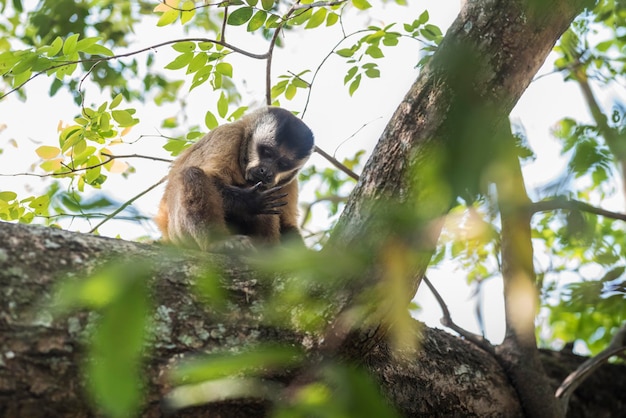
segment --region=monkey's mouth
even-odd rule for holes
[[[267,189],[273,187],[275,183],[273,178],[268,177],[258,173],[250,172],[246,174],[246,181],[249,186],[255,186],[261,182],[260,189]]]

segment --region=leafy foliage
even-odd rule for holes
[[[337,74],[351,97],[370,80],[378,78],[387,52],[405,39],[417,41],[421,57],[416,66],[425,66],[443,38],[443,32],[431,22],[427,10],[408,22],[370,23],[349,33],[345,24],[355,13],[373,8],[368,0],[330,2],[257,0],[214,2],[179,0],[148,2],[41,0],[33,10],[27,10],[21,0],[0,1],[0,102],[11,94],[26,100],[30,80],[48,78],[50,97],[64,89],[70,91],[77,105],[73,122],[59,125],[57,138],[36,147],[34,174],[52,180],[44,192],[25,196],[11,190],[0,189],[0,220],[28,223],[38,221],[54,226],[59,217],[81,218],[123,216],[139,221],[143,216],[116,201],[104,194],[114,175],[131,176],[135,170],[111,150],[137,141],[127,139],[132,128],[140,124],[140,102],[152,101],[160,106],[176,102],[185,111],[185,94],[203,87],[207,93],[203,125],[188,125],[183,112],[162,121],[159,140],[168,156],[173,158],[208,131],[245,113],[236,55],[267,63],[266,103],[307,101],[328,57],[345,62],[345,73]],[[544,201],[533,204],[533,242],[538,252],[536,270],[550,329],[540,334],[545,342],[583,340],[591,352],[600,351],[626,319],[625,232],[622,220],[564,205],[545,212],[536,208],[542,203],[578,200],[597,203],[616,194],[615,179],[625,180],[618,168],[626,165],[626,106],[617,102],[611,111],[604,111],[595,99],[589,84],[624,81],[625,11],[622,2],[598,1],[595,10],[578,21],[558,42],[556,68],[566,79],[582,86],[593,121],[560,120],[553,132],[569,161],[558,190],[546,188]],[[92,309],[99,315],[89,346],[90,359],[85,363],[92,399],[109,416],[129,416],[141,406],[141,364],[149,338],[152,304],[145,284],[151,273],[145,265],[122,264],[111,266],[78,284],[69,282],[60,291],[58,300],[64,310]],[[307,332],[319,332],[331,315],[325,295],[338,290],[341,280],[360,275],[366,264],[375,262],[392,283],[386,303],[404,311],[402,279],[409,275],[422,254],[408,246],[424,234],[415,211],[385,207],[377,226],[397,231],[396,241],[363,245],[331,263],[325,254],[290,251],[273,255],[293,278],[285,280],[262,309],[268,322]],[[492,144],[477,126],[480,114],[468,113],[465,132],[451,150],[450,161],[467,163],[433,186],[441,199],[449,199],[449,189],[458,195],[431,265],[453,261],[470,284],[501,277],[501,214],[494,191],[482,184],[498,155],[485,157]],[[280,404],[275,416],[397,416],[380,397],[375,384],[360,370],[330,362],[319,370],[318,380],[299,389],[294,402]],[[257,347],[241,353],[217,353],[182,366],[172,377],[177,387],[172,402],[183,407],[194,397],[194,387],[182,384],[228,384],[233,396],[249,395],[259,388],[260,370],[300,365],[302,354],[285,347]],[[355,182],[335,169],[310,166],[300,174],[304,182],[315,185],[314,200],[305,207],[304,228],[310,232],[309,241],[315,249],[323,246]],[[312,33],[340,26],[342,36],[317,69],[303,68],[273,76],[272,59],[292,32]],[[127,50],[143,21],[156,28],[194,34],[135,50]],[[224,291],[217,285],[219,273],[211,271],[196,289],[213,307],[225,303]],[[355,314],[366,316],[381,300],[375,290],[367,289]],[[246,42],[230,43],[234,33],[265,42],[265,53],[247,51]],[[516,160],[529,161],[534,152],[518,137]],[[323,204],[326,225],[313,225],[311,207]],[[341,162],[350,169],[361,168],[365,153],[359,152]],[[167,63],[157,65],[156,50],[171,49],[177,54]],[[273,272],[274,264],[269,266],[258,260],[257,268]],[[461,196],[462,185],[472,188],[470,196]],[[393,317],[401,324],[405,318],[399,315]]]

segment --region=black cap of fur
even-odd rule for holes
[[[267,111],[273,116],[277,123],[276,140],[279,146],[284,146],[292,150],[297,158],[301,159],[307,157],[312,151],[314,144],[314,139],[313,134],[309,127],[300,119],[287,110],[277,107],[268,107]]]

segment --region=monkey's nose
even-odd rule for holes
[[[251,172],[253,178],[258,182],[260,181],[264,184],[268,184],[273,182],[273,175],[272,171],[264,167],[257,167],[256,169]]]

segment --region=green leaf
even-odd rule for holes
[[[13,192],[9,191],[3,191],[1,192],[0,193],[0,200],[4,201],[5,202],[9,202],[16,199],[17,198],[17,194]]]
[[[352,57],[354,53],[355,52],[353,48],[343,48],[345,49],[340,49],[334,52],[340,56],[345,58]]]
[[[361,79],[361,74],[358,74],[352,82],[349,87],[349,93],[351,97],[354,93],[359,87]]]
[[[357,8],[361,10],[365,10],[369,8],[371,8],[371,4],[366,0],[352,0],[352,4]]]
[[[344,78],[344,85],[348,83],[356,74],[358,71],[358,67],[356,66],[352,66],[348,71],[345,77]]]
[[[96,44],[94,44],[84,49],[83,52],[92,55],[94,55],[113,56],[114,54],[110,49],[102,45]]]
[[[270,15],[265,23],[265,27],[269,29],[275,28],[278,27],[278,23],[280,19],[279,15],[271,14]]]
[[[63,46],[63,40],[61,37],[57,36],[50,46],[51,47],[46,54],[50,57],[57,55],[61,50]]]
[[[69,55],[75,52],[76,52],[79,35],[80,34],[73,34],[66,39],[63,45],[63,46],[62,50],[64,55]]]
[[[228,77],[232,77],[233,72],[233,68],[231,64],[226,62],[221,62],[217,64],[216,63],[215,69],[217,72],[223,75]]]
[[[247,30],[249,32],[253,32],[257,30],[263,26],[266,20],[267,16],[267,12],[263,10],[258,10],[253,16],[248,23]]]
[[[327,27],[332,26],[338,22],[339,20],[339,15],[336,13],[328,13],[326,20],[326,25]]]
[[[209,130],[213,130],[214,129],[219,125],[217,119],[214,114],[210,111],[206,111],[208,112],[205,115],[205,124]]]
[[[272,9],[274,5],[275,1],[276,0],[261,0],[262,7],[263,9],[268,11]]]
[[[428,10],[425,10],[425,11],[421,13],[417,20],[418,25],[422,25],[429,21],[429,14]]]
[[[113,110],[111,113],[115,121],[122,127],[126,127],[134,125],[137,122],[127,110]]]
[[[389,33],[384,36],[382,41],[385,46],[394,46],[398,44],[399,42],[399,34],[391,34]]]
[[[286,89],[285,92],[285,97],[287,100],[291,100],[295,97],[297,90],[296,86],[292,85],[294,84],[289,84]]]
[[[291,23],[295,25],[299,25],[303,24],[309,20],[313,12],[311,11],[314,9],[309,9],[297,15],[296,15],[291,19],[290,20]]]
[[[184,1],[180,8],[184,10],[181,14],[181,24],[185,24],[189,22],[195,15],[196,11],[194,2],[190,0]]]
[[[109,109],[113,109],[118,106],[121,102],[123,98],[123,96],[120,92],[118,95],[116,95],[109,106]]]
[[[369,68],[365,70],[365,75],[370,78],[376,78],[380,77],[380,73],[379,69],[375,68]]]
[[[172,23],[178,18],[180,14],[180,10],[171,9],[164,12],[159,19],[157,23],[157,26],[162,27],[162,26],[166,26]]]
[[[44,215],[47,211],[49,206],[50,200],[48,195],[43,195],[36,198],[29,203],[29,207],[32,208],[37,215]]]
[[[227,23],[233,26],[239,26],[244,24],[250,20],[253,14],[253,8],[245,6],[247,7],[242,7],[235,10],[228,16]]]
[[[87,37],[77,42],[76,49],[78,51],[84,51],[84,49],[89,47],[95,44],[100,40],[103,39],[100,37]]]
[[[208,58],[207,54],[203,52],[199,52],[201,53],[196,54],[189,64],[188,66],[187,73],[192,73],[197,71],[201,68],[205,66]]]
[[[288,84],[288,80],[283,80],[272,87],[271,92],[272,99],[273,98],[275,98],[281,95],[285,90]]]
[[[378,46],[374,45],[370,45],[366,50],[365,53],[373,58],[377,59],[385,57],[382,51]]]
[[[207,81],[213,71],[213,65],[206,65],[196,72],[194,75],[191,87],[190,86],[190,91]]]
[[[181,42],[173,43],[172,48],[175,50],[182,53],[195,51],[196,46],[196,42],[187,41],[183,41]]]
[[[224,93],[225,92],[222,92],[219,99],[217,103],[218,113],[221,118],[225,118],[226,115],[228,111],[228,101]]]
[[[327,13],[327,10],[324,8],[320,8],[314,13],[313,14],[307,23],[305,27],[305,29],[311,29],[320,26],[325,21]]]
[[[40,158],[45,159],[51,159],[56,157],[60,154],[61,150],[57,147],[43,145],[39,147],[35,150],[35,151]]]
[[[177,56],[174,60],[167,64],[164,68],[174,70],[180,69],[186,66],[190,63],[194,56],[194,52],[186,52]]]

